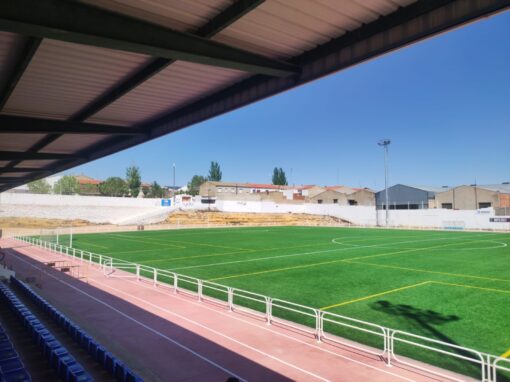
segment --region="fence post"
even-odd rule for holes
[[[233,310],[233,289],[232,287],[228,287],[227,292],[228,290],[228,307],[230,312],[234,311]]]
[[[155,286],[159,285],[158,284],[157,277],[157,269],[155,268],[153,268],[153,273],[154,279],[153,277],[154,285]]]
[[[76,251],[74,247],[73,249],[73,258],[77,257],[76,256]]]
[[[84,260],[83,259],[83,250],[80,250],[81,263],[82,261],[82,264]]]
[[[99,264],[101,270],[102,267],[102,255],[99,255]]]
[[[391,362],[392,356],[393,358],[393,353],[394,337],[392,332],[391,329],[386,329],[385,332],[385,345],[387,353],[386,365],[390,367],[392,366]]]
[[[267,325],[271,325],[272,321],[272,300],[270,297],[266,297],[266,321]]]
[[[321,341],[322,336],[322,332],[323,316],[320,310],[316,309],[314,309],[316,318],[316,337],[318,342],[320,343]]]
[[[136,271],[137,281],[141,280],[140,279],[140,265],[138,264],[136,264]]]
[[[176,294],[178,291],[178,276],[175,272],[173,275],[174,275],[174,293]]]
[[[203,292],[203,281],[199,279],[197,279],[198,293],[198,301],[201,302],[202,302]]]

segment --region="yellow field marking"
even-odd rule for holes
[[[250,252],[248,253],[253,253],[266,252],[276,250],[283,250],[303,248],[310,247],[314,247],[328,245],[332,245],[331,241],[326,243],[310,244],[295,246],[280,247],[257,249],[244,249],[241,251],[213,254],[202,255],[190,256],[184,256],[176,258],[162,259],[139,261],[140,263],[153,262],[158,262],[172,260],[181,260],[201,258],[214,257],[228,255],[245,253]],[[354,247],[353,250],[357,249],[357,247]],[[285,255],[281,256],[285,258]]]
[[[509,358],[510,356],[510,349],[508,350],[499,357],[505,358]]]
[[[398,288],[386,291],[355,299],[338,303],[320,308],[321,310],[325,310],[350,304],[361,301],[367,300],[376,297],[393,293],[408,289],[430,284],[433,281],[426,281],[424,282],[423,282]]]
[[[387,256],[395,254],[402,253],[421,251],[433,249],[438,248],[442,248],[454,245],[466,244],[476,242],[480,242],[485,240],[470,240],[468,241],[453,243],[444,244],[430,247],[404,250],[400,252],[388,253],[378,254],[372,255],[362,256],[346,259],[344,260],[357,260],[371,258]]]
[[[124,240],[136,242],[143,243],[160,246],[165,247],[173,247],[183,249],[187,247],[171,244],[166,244],[164,245],[156,242],[150,241],[145,240],[135,239],[131,237],[127,237],[123,235],[110,234],[106,234],[107,236],[111,236],[120,238]]]
[[[429,250],[433,248],[438,248],[445,247],[449,245],[465,244],[466,243],[472,242],[472,240],[466,242],[445,244],[430,247],[422,248],[410,249],[393,252],[389,252],[381,254],[358,257],[346,259],[341,259],[333,260],[301,265],[295,266],[272,269],[267,270],[248,273],[238,274],[219,277],[210,279],[210,281],[215,281],[227,279],[243,277],[248,276],[258,275],[291,270],[298,269],[306,268],[323,265],[336,263],[347,262],[353,260],[376,257],[388,256],[392,255],[405,253],[422,251]]]
[[[481,287],[463,284],[450,283],[446,282],[438,281],[433,281],[434,284],[438,284],[443,285],[461,287],[466,288],[475,289],[492,292],[510,294],[510,290],[506,290],[491,288]]]
[[[390,265],[363,262],[359,261],[348,260],[344,260],[344,262],[349,263],[385,268],[401,270],[416,272],[421,273],[435,274],[453,277],[470,278],[490,281],[503,282],[510,282],[510,279],[502,279],[483,276],[470,275],[453,273],[437,271],[433,271],[413,268]]]
[[[446,282],[429,280],[419,283],[390,290],[351,300],[338,303],[320,308],[321,310],[325,310],[346,305],[370,299],[376,297],[397,292],[404,290],[421,286],[426,285],[431,285],[436,284],[440,285],[460,287],[464,288],[475,289],[491,292],[510,294],[510,290],[504,290],[491,288],[481,287],[471,285],[451,283]],[[505,354],[510,357],[510,350]]]

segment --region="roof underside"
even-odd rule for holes
[[[0,191],[91,161],[191,125],[305,83],[458,26],[504,10],[510,6],[510,0],[196,0],[85,0],[77,3],[64,0],[18,0],[0,3]]]

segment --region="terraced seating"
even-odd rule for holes
[[[114,356],[76,324],[34,291],[26,284],[12,276],[10,282],[14,285],[34,302],[39,307],[51,317],[58,325],[62,327],[75,342],[88,352],[90,356],[96,360],[99,364],[120,382],[142,382],[143,380],[132,371],[120,360]]]
[[[32,339],[38,346],[43,356],[59,376],[66,382],[90,382],[94,381],[93,379],[68,351],[54,336],[7,286],[0,282],[0,301],[7,304],[9,308],[14,314],[23,324],[24,328],[29,332]],[[19,364],[13,363],[11,371],[21,370],[22,363],[19,360]],[[24,381],[24,379],[9,379],[9,381]],[[10,377],[15,378],[14,374]],[[2,365],[2,373],[4,368]]]
[[[31,378],[7,334],[0,324],[0,382],[30,382]]]

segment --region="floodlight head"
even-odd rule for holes
[[[382,139],[384,140],[380,140],[378,143],[379,146],[384,146],[384,147],[388,146],[391,142],[391,140],[387,139]]]

